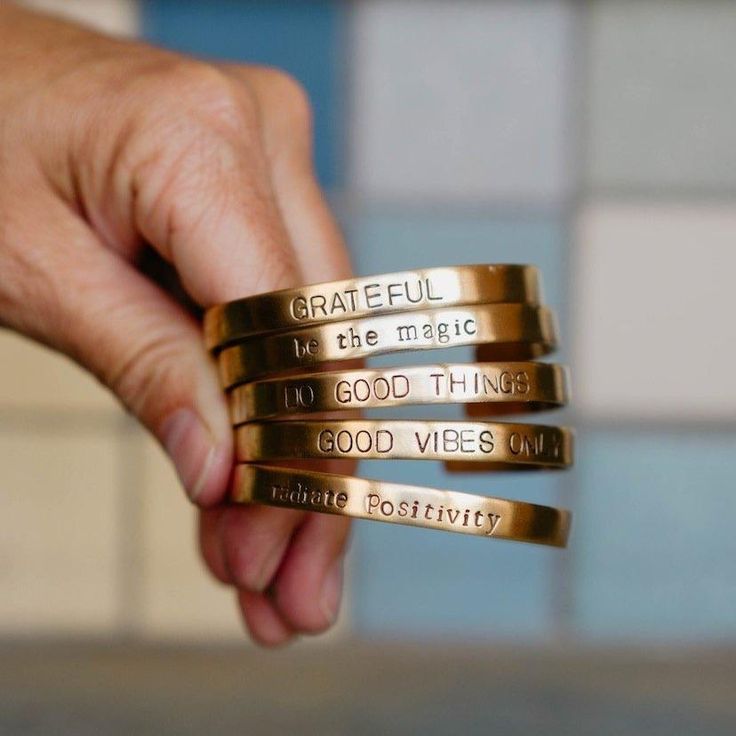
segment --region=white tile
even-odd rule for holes
[[[137,35],[139,28],[139,22],[138,3],[134,0],[22,0],[23,4],[36,9],[61,15],[83,22],[106,32],[125,35]]]
[[[590,205],[580,220],[575,252],[577,290],[571,298],[576,349],[574,372],[577,405],[587,414],[602,417],[733,419],[736,408],[736,387],[730,374],[736,361],[736,326],[734,322],[734,274],[736,270],[736,206],[597,205]]]
[[[687,3],[680,0],[609,0],[592,4],[587,70],[589,110],[589,180],[597,187],[623,189],[628,187],[659,190],[714,190],[722,187],[736,189],[736,96],[734,92],[734,70],[736,66],[736,3],[708,0]]]
[[[237,604],[233,592],[213,579],[200,559],[196,531],[196,511],[186,498],[169,461],[153,440],[147,440],[145,450],[142,545],[141,556],[143,567],[142,598],[142,632],[148,637],[185,639],[244,638],[238,614]]]
[[[565,145],[569,46],[573,19],[569,4],[562,2],[450,2],[398,0],[375,0],[356,4],[353,39],[351,176],[359,191],[377,198],[507,200],[524,199],[558,201],[568,187]]]
[[[107,410],[116,413],[120,412],[119,404],[109,391],[103,387],[90,375],[64,356],[7,330],[0,332],[0,411],[3,407],[23,408],[72,409],[77,410],[84,409]]]
[[[117,621],[117,547],[119,539],[117,524],[117,463],[119,452],[114,436],[66,436],[51,433],[40,435],[17,433],[0,426],[0,570],[0,635],[64,634],[93,635],[111,633]]]

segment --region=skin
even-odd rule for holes
[[[235,588],[245,624],[255,642],[269,646],[283,645],[297,634],[325,631],[337,618],[342,590],[342,566],[349,525],[343,518],[263,507],[224,506],[233,464],[232,433],[214,365],[203,346],[200,324],[180,301],[139,268],[142,253],[151,248],[171,266],[189,300],[202,307],[256,293],[350,276],[350,266],[344,243],[313,174],[310,103],[298,83],[280,71],[262,67],[206,63],[139,43],[109,38],[70,23],[31,13],[0,1],[0,323],[68,355],[102,381],[165,447],[191,500],[198,505],[200,551],[215,578]]]

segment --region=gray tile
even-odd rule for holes
[[[593,202],[581,212],[575,253],[577,277],[573,315],[576,350],[574,365],[578,405],[587,415],[602,419],[617,418],[731,421],[736,414],[736,388],[728,375],[736,357],[736,330],[727,316],[733,313],[733,274],[736,267],[736,206],[691,206],[644,203],[634,205]]]
[[[736,66],[736,3],[716,1],[683,2],[679,0],[609,0],[594,3],[591,14],[587,96],[589,100],[589,180],[595,187],[653,189],[712,190],[736,188],[736,95],[734,91],[734,70]]]
[[[420,2],[390,0],[358,3],[354,31],[352,178],[359,191],[372,197],[420,199],[524,199],[558,201],[569,186],[565,143],[569,96],[568,59],[572,22],[570,6],[562,1],[518,2]]]

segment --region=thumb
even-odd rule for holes
[[[100,244],[84,222],[64,209],[58,201],[47,201],[44,234],[36,235],[33,250],[42,255],[45,302],[34,310],[36,325],[20,325],[24,330],[67,354],[94,373],[158,439],[169,454],[191,499],[202,506],[219,502],[226,491],[232,462],[232,436],[226,407],[212,360],[204,349],[199,326],[182,307],[120,257]]]

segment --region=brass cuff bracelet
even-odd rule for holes
[[[230,414],[234,426],[251,421],[298,414],[429,404],[490,402],[500,404],[498,414],[556,408],[565,405],[568,395],[567,369],[561,365],[535,362],[506,362],[502,363],[456,364],[441,364],[375,369],[333,371],[259,380],[238,386],[229,393]]]
[[[524,302],[536,304],[541,300],[538,272],[536,267],[504,264],[432,268],[324,283],[252,296],[212,307],[206,312],[204,321],[205,341],[209,350],[216,350],[255,335],[330,322],[396,312],[485,303]]]
[[[237,465],[235,471],[231,500],[237,503],[256,503],[285,508],[326,513],[364,519],[456,532],[490,538],[504,539],[560,547],[566,546],[571,519],[568,511],[529,503],[443,490],[410,486],[340,475],[255,465]]]
[[[258,462],[277,459],[329,458],[358,459],[421,459],[480,463],[501,469],[514,469],[526,467],[563,468],[572,464],[573,435],[571,430],[554,426],[501,422],[369,420],[310,420],[306,421],[280,421],[243,424],[235,430],[237,461]]]
[[[557,332],[554,317],[551,311],[543,307],[520,304],[494,304],[396,314],[328,324],[322,326],[268,335],[241,342],[222,351],[218,357],[221,381],[226,389],[264,375],[337,361],[407,350],[423,350],[468,345],[491,344],[500,346],[507,355],[510,350],[514,359],[524,360],[548,353],[555,347]]]

